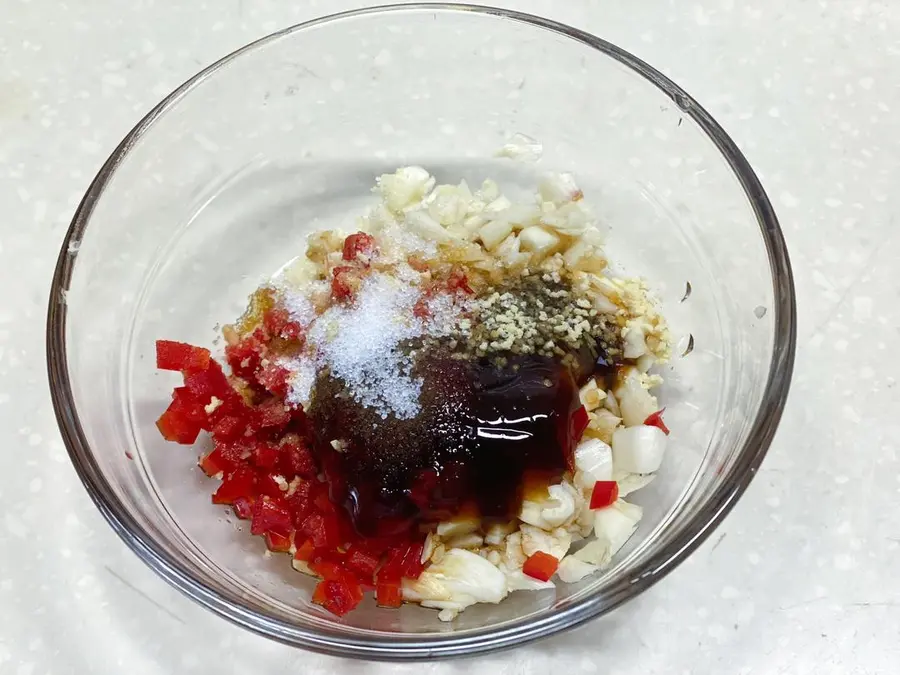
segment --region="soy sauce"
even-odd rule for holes
[[[581,407],[577,382],[593,369],[594,356],[577,358],[573,367],[545,355],[511,356],[501,360],[456,360],[448,354],[433,354],[420,359],[413,374],[421,379],[420,414],[413,419],[386,418],[358,403],[338,380],[323,373],[315,385],[309,415],[315,433],[314,450],[328,478],[333,502],[343,505],[359,533],[365,536],[387,536],[402,533],[418,522],[444,519],[464,508],[474,507],[485,517],[512,517],[519,511],[525,475],[534,472],[560,474],[570,466],[576,440],[571,434],[572,415]],[[336,450],[330,441],[340,438],[343,444]]]

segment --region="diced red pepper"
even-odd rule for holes
[[[267,496],[263,496],[254,503],[251,527],[251,533],[257,535],[269,532],[288,537],[292,529],[292,524],[289,512],[284,506]]]
[[[234,512],[240,519],[249,520],[252,516],[253,502],[249,499],[241,497],[235,499],[232,505]]]
[[[355,544],[347,551],[346,562],[346,566],[361,577],[361,579],[368,581],[372,581],[379,564],[381,556],[369,551],[362,544]]]
[[[219,463],[224,463],[230,471],[239,466],[246,466],[253,455],[253,440],[241,438],[233,442],[216,442],[216,447],[214,451],[217,457],[221,458]]]
[[[296,321],[289,321],[281,328],[280,337],[286,340],[296,341],[305,342],[305,331],[302,325]]]
[[[375,242],[374,237],[363,232],[357,232],[346,237],[344,242],[342,256],[344,260],[349,261],[356,260],[358,255],[361,253],[367,256],[371,256],[375,251]]]
[[[186,445],[190,445],[196,441],[201,429],[206,425],[206,413],[202,408],[184,387],[177,387],[172,394],[172,401],[156,422],[156,426],[165,440]]]
[[[328,493],[328,486],[324,483],[313,483],[312,494],[313,504],[318,512],[328,515],[333,515],[337,513],[337,509],[335,505],[330,499]]]
[[[573,439],[576,444],[580,441],[589,424],[589,417],[588,412],[582,404],[575,412],[572,417],[572,427]]]
[[[177,371],[203,371],[209,366],[211,354],[208,349],[180,342],[165,340],[156,340],[156,364],[158,369]]]
[[[208,401],[198,401],[190,392],[186,387],[176,387],[173,391],[172,397],[173,401],[170,407],[177,410],[180,415],[198,424],[203,428],[207,428],[209,420],[205,410],[205,406]]]
[[[313,595],[313,602],[320,604],[329,611],[338,616],[342,616],[356,607],[362,601],[364,594],[359,582],[350,575],[346,575],[339,580],[324,580],[319,583]]]
[[[226,360],[234,374],[246,380],[253,379],[256,371],[259,367],[262,357],[263,344],[253,335],[246,337],[236,344],[226,346],[225,351]]]
[[[341,563],[333,559],[326,557],[314,555],[309,567],[321,578],[327,580],[337,580],[341,579],[348,574]]]
[[[310,496],[312,486],[310,482],[304,481],[295,486],[293,493],[285,498],[286,505],[291,513],[293,522],[296,528],[302,527],[303,522],[311,512],[312,506]]]
[[[360,279],[354,268],[349,266],[336,266],[332,271],[333,277],[331,287],[333,299],[342,300],[350,298],[354,295],[360,284]]]
[[[301,545],[297,547],[294,556],[295,559],[305,561],[311,560],[315,551],[315,547],[313,544],[312,540],[306,539]]]
[[[318,469],[315,460],[298,435],[294,434],[289,434],[284,436],[280,442],[281,456],[279,467],[282,473],[289,479],[298,476],[306,478],[315,478],[318,474]]]
[[[590,509],[595,510],[605,508],[613,504],[618,499],[619,491],[617,481],[605,481],[601,480],[596,482],[591,495],[590,504]]]
[[[247,426],[246,421],[236,416],[226,415],[219,418],[217,422],[212,426],[211,433],[217,442],[226,442],[233,441],[243,436]]]
[[[280,336],[281,332],[285,325],[289,322],[290,318],[288,313],[285,309],[278,307],[267,310],[263,316],[263,325],[269,336],[274,337]]]
[[[574,472],[574,454],[575,450],[590,422],[588,412],[583,405],[573,412],[569,421],[569,436],[567,445],[564,446],[568,468]]]
[[[422,542],[410,544],[408,549],[404,557],[401,571],[403,578],[417,579],[421,574],[425,566],[421,559],[422,557],[424,546]]]
[[[376,585],[376,601],[379,606],[390,608],[399,608],[402,604],[403,600],[401,583],[398,581],[379,581]]]
[[[290,410],[285,408],[284,402],[276,398],[271,398],[257,406],[255,410],[255,414],[257,425],[260,429],[283,429],[291,420]]]
[[[315,588],[311,599],[314,604],[324,605],[327,599],[327,595],[326,588],[324,581],[323,582],[319,582]]]
[[[254,498],[257,494],[256,484],[257,480],[255,472],[247,467],[239,467],[226,476],[221,484],[212,497],[213,504],[234,504],[237,499],[242,498],[250,500]]]
[[[417,579],[425,567],[421,560],[424,545],[420,542],[397,545],[388,550],[385,561],[377,575],[378,583],[394,581],[404,578]]]
[[[431,313],[428,302],[429,298],[423,295],[424,296],[419,297],[413,308],[413,315],[420,319],[428,319],[431,315]]]
[[[454,266],[451,270],[447,283],[448,289],[452,291],[460,290],[468,294],[474,294],[474,290],[469,286],[467,276],[462,267]]]
[[[274,475],[267,473],[260,473],[257,478],[258,492],[261,495],[265,495],[277,501],[282,501],[284,496],[284,491],[282,490],[280,482],[276,480]]]
[[[314,513],[306,517],[302,524],[301,530],[306,536],[310,538],[316,548],[335,548],[341,544],[340,538],[340,529],[339,522],[335,516],[318,513]]]
[[[269,550],[275,552],[286,552],[290,551],[291,545],[291,540],[290,536],[285,536],[281,534],[273,532],[266,532],[264,536]]]
[[[549,581],[556,572],[559,565],[558,559],[551,555],[542,551],[537,551],[527,558],[523,566],[522,571],[526,575],[541,581]]]
[[[198,464],[207,476],[213,477],[221,473],[227,473],[234,469],[237,465],[227,455],[223,453],[222,446],[218,446],[201,458]]]
[[[644,425],[657,427],[667,435],[669,435],[670,431],[663,421],[662,415],[666,409],[664,408],[653,413],[646,418],[643,423]]]
[[[183,445],[192,445],[200,434],[200,425],[182,416],[176,411],[167,409],[156,422],[156,427],[165,439]]]
[[[396,548],[390,548],[387,552],[383,563],[377,572],[376,577],[377,583],[390,582],[395,582],[399,583],[402,578],[402,563],[405,550],[399,550]]]
[[[222,401],[226,408],[239,402],[240,397],[231,386],[221,367],[215,360],[211,360],[206,370],[187,373],[184,378],[185,387],[194,396],[197,401],[210,401],[213,395]]]
[[[255,465],[261,469],[270,470],[275,468],[278,462],[280,455],[279,447],[269,442],[259,442],[255,445],[253,457]]]
[[[286,396],[288,389],[288,380],[290,376],[290,372],[284,367],[274,362],[270,362],[266,365],[259,368],[256,373],[256,379],[259,384],[271,393],[282,398]]]

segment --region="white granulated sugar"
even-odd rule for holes
[[[308,355],[284,361],[280,364],[292,373],[289,381],[290,387],[286,399],[289,404],[306,408],[310,401],[311,392],[315,382],[317,374],[315,361]]]
[[[400,419],[409,419],[418,414],[421,381],[410,375],[412,360],[400,350],[401,343],[422,334],[422,325],[413,315],[413,308],[419,296],[418,289],[385,274],[374,273],[365,280],[353,305],[331,307],[314,322],[307,338],[308,342],[315,351],[317,366],[329,368],[332,375],[342,380],[350,393],[358,402],[386,417],[391,414]]]
[[[460,330],[459,323],[465,313],[474,311],[474,302],[459,294],[441,293],[430,298],[427,303],[429,317],[425,326],[425,332],[429,335],[436,338],[445,337]]]
[[[420,274],[408,264],[404,263],[401,263],[395,266],[394,274],[397,279],[405,283],[412,285],[418,285],[421,279]]]
[[[440,293],[427,300],[428,318],[424,320],[415,317],[414,308],[421,295],[420,274],[403,262],[390,274],[375,272],[365,279],[353,305],[334,305],[318,317],[308,298],[297,290],[279,287],[280,300],[293,318],[308,327],[306,353],[280,362],[291,374],[287,403],[308,407],[318,372],[324,368],[343,381],[349,393],[360,403],[376,411],[383,417],[393,414],[400,419],[409,419],[418,414],[421,381],[411,376],[412,359],[402,351],[402,342],[426,336],[441,338],[459,332],[462,316],[472,308],[472,301],[458,294]]]
[[[307,295],[288,289],[278,289],[280,302],[287,311],[292,321],[297,321],[303,326],[308,326],[317,316],[315,308]]]
[[[385,224],[379,236],[382,245],[406,254],[418,254],[427,259],[437,257],[437,246],[435,242],[426,240],[409,229],[406,225],[396,222]]]

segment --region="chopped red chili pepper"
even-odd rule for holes
[[[303,522],[301,528],[302,532],[312,540],[315,548],[333,548],[340,545],[340,530],[339,523],[336,517],[332,515],[324,515],[319,513],[315,513],[308,516]]]
[[[255,472],[247,467],[239,467],[226,476],[221,484],[212,497],[212,502],[218,504],[234,504],[238,498],[252,499],[257,495],[256,481],[257,481]]]
[[[252,512],[253,502],[249,499],[241,497],[235,499],[232,506],[234,511],[238,518],[248,520],[252,517]]]
[[[320,556],[318,552],[314,555],[309,567],[321,578],[327,580],[341,580],[347,572],[343,567],[341,563],[325,557]]]
[[[180,342],[165,340],[156,340],[156,364],[158,369],[177,371],[203,371],[209,367],[211,354],[208,349]]]
[[[279,447],[269,442],[258,442],[255,446],[253,456],[255,465],[261,469],[270,470],[275,468],[278,462],[280,455]]]
[[[240,404],[240,397],[230,384],[221,367],[215,360],[211,360],[205,370],[185,373],[184,385],[197,401],[210,401],[213,396],[222,401],[226,406]]]
[[[271,308],[263,314],[263,326],[270,337],[276,337],[280,335],[285,325],[289,322],[290,318],[288,313],[285,309],[279,308]]]
[[[296,341],[305,342],[305,331],[303,327],[299,322],[293,321],[289,321],[281,328],[280,337],[286,340]]]
[[[303,481],[295,485],[293,493],[285,497],[285,502],[291,514],[295,527],[302,527],[303,522],[312,510],[312,505],[310,499],[310,494],[312,486],[310,482]]]
[[[391,608],[397,608],[401,606],[403,601],[402,592],[402,587],[400,581],[379,581],[376,585],[376,601],[379,606]]]
[[[378,582],[398,581],[402,578],[418,579],[425,566],[421,559],[424,543],[418,542],[396,545],[388,550],[385,561],[377,575]]]
[[[226,473],[236,468],[236,464],[223,454],[222,446],[218,446],[209,453],[201,458],[198,464],[207,476],[213,477],[220,473]]]
[[[327,599],[326,588],[324,582],[319,582],[315,588],[311,599],[314,604],[324,605]]]
[[[315,551],[315,548],[311,540],[307,539],[297,547],[294,556],[295,559],[305,561],[311,560]],[[295,535],[296,537],[300,535]]]
[[[226,415],[219,418],[217,422],[212,426],[211,432],[214,438],[218,442],[226,442],[235,440],[243,436],[246,428],[246,422],[237,416]]]
[[[289,480],[296,476],[307,478],[315,478],[319,472],[315,460],[309,450],[303,443],[297,434],[288,434],[279,442],[281,457],[279,461],[279,469]]]
[[[245,338],[236,344],[226,346],[225,351],[226,360],[234,374],[248,381],[253,379],[262,359],[263,344],[252,335]]]
[[[356,274],[354,268],[349,266],[336,266],[332,271],[333,277],[331,287],[333,297],[338,300],[351,298],[359,285],[359,278]]]
[[[474,290],[469,286],[467,276],[462,267],[454,266],[451,270],[447,283],[447,288],[452,291],[456,290],[460,290],[468,294],[474,294]]]
[[[204,428],[208,428],[209,423],[209,419],[204,407],[207,402],[198,401],[190,392],[186,387],[177,387],[173,390],[172,403],[171,408],[178,411],[180,415]]]
[[[522,569],[524,574],[541,581],[549,581],[551,577],[555,574],[559,565],[558,559],[551,555],[542,551],[537,551],[526,559]]]
[[[285,408],[284,402],[276,398],[272,398],[258,405],[254,410],[258,428],[263,429],[281,429],[287,425],[291,420],[290,411]]]
[[[283,501],[284,493],[280,481],[276,480],[275,475],[267,473],[260,473],[257,478],[257,491],[260,496],[265,495],[279,502]]]
[[[646,418],[643,423],[644,425],[657,427],[667,435],[669,435],[670,431],[663,421],[662,415],[666,409],[664,408],[653,413]]]
[[[569,419],[569,434],[568,443],[565,447],[567,465],[570,470],[574,471],[574,454],[575,450],[590,422],[589,413],[583,405],[576,409]]]
[[[605,508],[613,504],[618,499],[619,489],[616,481],[601,481],[596,481],[591,495],[590,504],[590,509],[595,510]]]
[[[410,544],[404,557],[401,571],[403,577],[411,579],[418,579],[424,569],[425,566],[421,559],[424,547],[423,542]]]
[[[572,423],[573,441],[577,444],[581,439],[590,422],[588,412],[582,404],[575,412],[572,417]]]
[[[291,547],[291,540],[290,536],[285,536],[281,534],[273,532],[266,532],[264,536],[269,550],[275,552],[288,552]]]
[[[283,398],[287,393],[290,373],[285,367],[271,361],[265,366],[259,368],[256,373],[256,379],[259,385],[271,393]]]
[[[180,405],[177,401],[173,401],[168,408],[156,422],[157,427],[162,435],[167,440],[181,444],[190,445],[196,441],[201,429],[200,425],[186,416],[179,410]]]
[[[420,319],[426,319],[431,316],[431,312],[429,308],[427,296],[424,295],[419,297],[413,308],[413,315]]]
[[[342,254],[343,259],[347,261],[356,260],[360,253],[370,257],[375,250],[375,240],[371,235],[361,232],[357,232],[346,237],[344,242]]]
[[[268,496],[263,496],[254,503],[251,527],[251,533],[257,535],[269,532],[285,537],[289,536],[292,529],[292,523],[290,515],[285,507]]]
[[[363,598],[363,591],[358,581],[348,574],[339,579],[331,580],[324,580],[319,583],[313,595],[313,602],[320,604],[326,609],[338,616],[342,616],[356,607]]]
[[[366,549],[363,545],[355,544],[347,551],[346,566],[359,575],[363,580],[372,581],[380,561],[380,556]]]

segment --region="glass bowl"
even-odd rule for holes
[[[85,487],[114,530],[159,575],[199,603],[241,626],[286,643],[333,654],[380,659],[409,659],[466,655],[512,646],[569,628],[611,610],[662,578],[705,539],[743,493],[769,447],[787,396],[795,348],[795,303],[788,255],[771,205],[748,163],[719,125],[684,91],[643,61],[596,37],[549,20],[505,10],[453,5],[404,5],[349,12],[295,26],[253,43],[207,68],[167,97],[134,128],[101,169],[75,215],[58,259],[49,307],[47,345],[53,403],[64,440]],[[513,593],[503,604],[472,607],[448,625],[423,608],[377,609],[371,599],[340,620],[309,601],[314,581],[291,570],[286,556],[263,556],[264,546],[223,508],[209,504],[213,483],[196,466],[198,451],[165,443],[153,424],[168,402],[174,378],[154,369],[154,340],[164,338],[213,345],[218,325],[238,317],[251,290],[301,250],[310,229],[351,223],[369,202],[374,176],[405,164],[422,164],[444,181],[497,179],[507,192],[532,191],[541,171],[572,171],[601,219],[610,227],[609,255],[627,271],[645,276],[661,301],[677,341],[661,395],[672,432],[668,455],[656,481],[634,496],[646,513],[639,530],[609,569],[595,577],[551,591]],[[515,132],[543,142],[543,158],[536,164],[495,158],[495,151]]]

